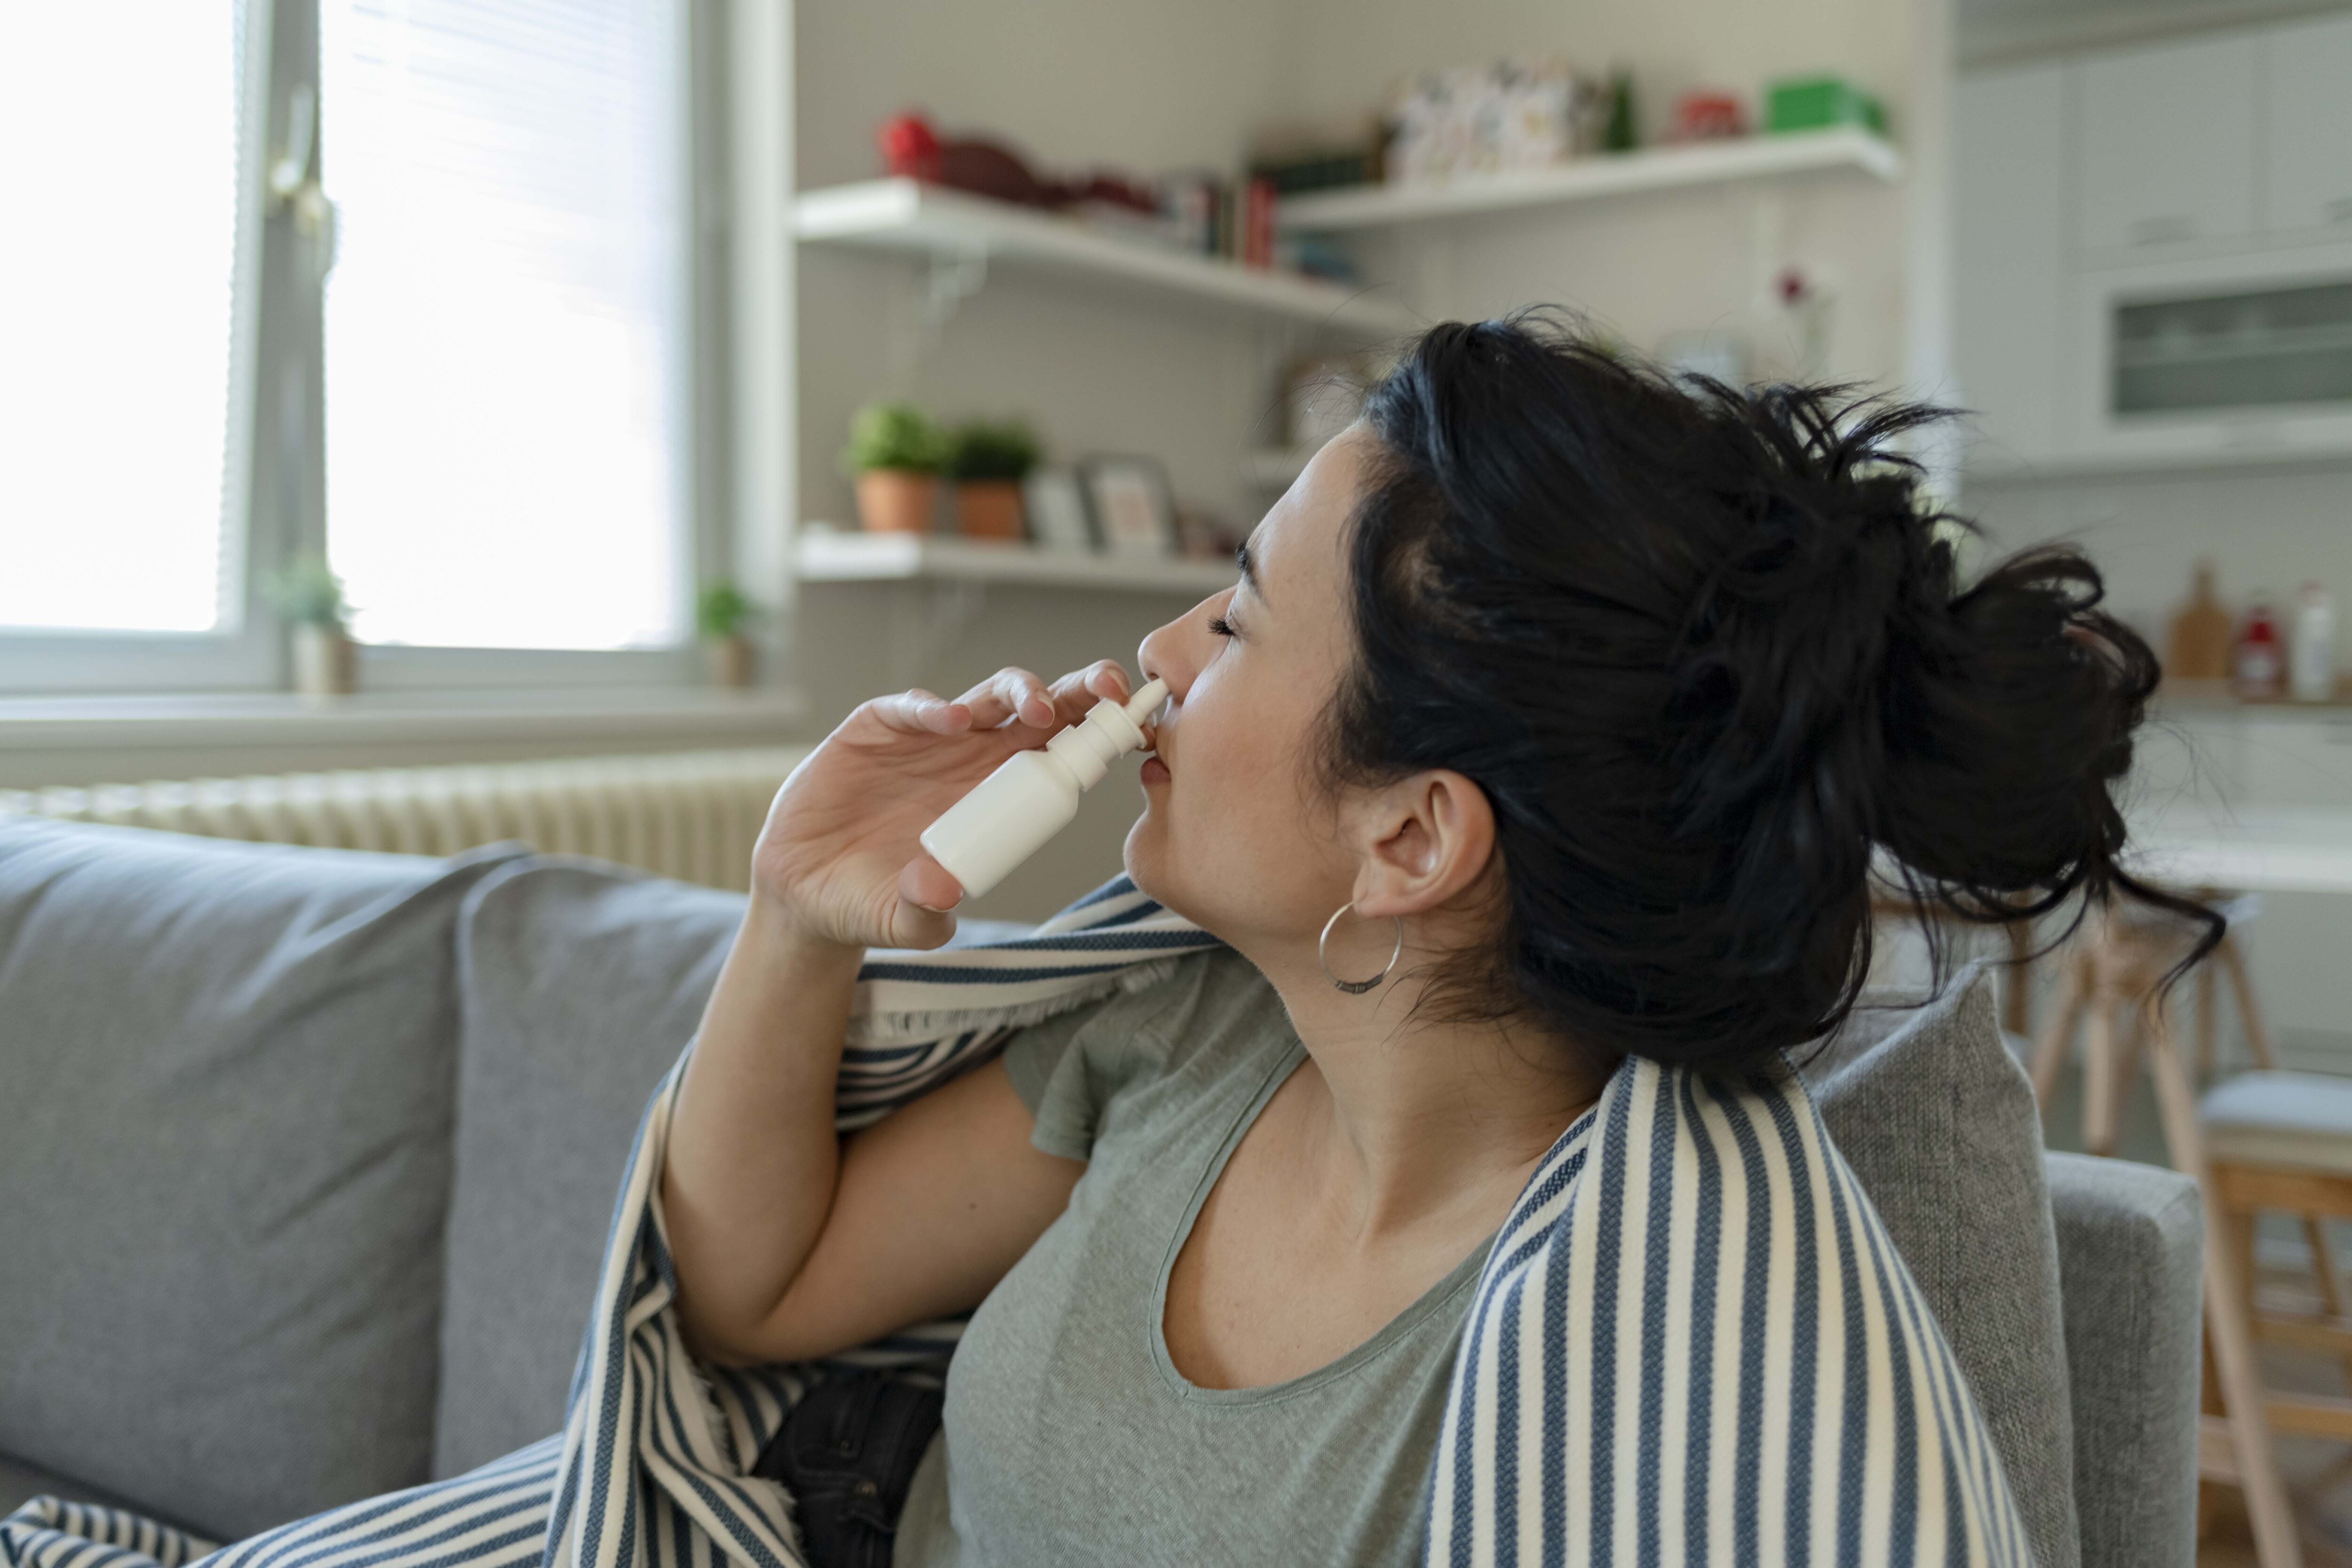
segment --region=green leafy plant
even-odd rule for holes
[[[761,612],[731,580],[722,579],[703,588],[698,595],[696,614],[698,630],[702,637],[712,640],[724,639],[743,631]]]
[[[844,468],[853,474],[880,469],[931,473],[939,471],[946,456],[944,442],[937,426],[921,410],[905,402],[886,401],[870,404],[859,409],[852,421],[849,442],[841,458]]]
[[[946,472],[958,480],[1020,481],[1036,467],[1041,456],[1040,443],[1030,426],[1018,419],[996,423],[975,421],[958,427],[948,440]]]
[[[345,630],[352,607],[346,602],[342,583],[320,555],[301,556],[266,578],[263,593],[282,617],[294,624],[317,626],[338,631]]]

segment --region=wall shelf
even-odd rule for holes
[[[1321,232],[1386,227],[1475,214],[1544,206],[1638,193],[1773,179],[1809,174],[1854,173],[1892,183],[1903,173],[1901,155],[1888,142],[1865,131],[1842,127],[1824,131],[1775,134],[1648,149],[1623,154],[1587,156],[1559,166],[1436,183],[1370,186],[1289,198],[1277,205],[1278,225],[1287,230]]]
[[[805,192],[793,201],[793,230],[800,240],[928,257],[948,277],[935,287],[970,294],[987,267],[999,264],[1094,276],[1109,281],[1209,302],[1242,313],[1308,322],[1361,337],[1384,337],[1412,331],[1421,324],[1415,314],[1389,300],[1326,281],[1168,250],[1100,233],[1072,220],[903,178],[889,178]]]
[[[796,573],[802,582],[932,582],[1010,584],[1171,594],[1200,597],[1234,584],[1237,574],[1231,562],[1183,557],[1147,559],[1055,552],[1019,543],[983,543],[950,537],[804,529],[795,541]]]

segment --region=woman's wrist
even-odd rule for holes
[[[744,940],[764,952],[779,958],[793,957],[822,965],[856,967],[862,961],[866,949],[862,943],[847,942],[819,929],[789,900],[755,887],[748,903],[743,930]]]

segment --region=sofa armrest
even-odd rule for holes
[[[2046,1173],[2057,1235],[2075,1449],[2075,1493],[2085,1568],[2189,1568],[2193,1562],[2201,1351],[2202,1207],[2195,1182],[2173,1171],[2130,1162],[2053,1152],[2046,1156]]]

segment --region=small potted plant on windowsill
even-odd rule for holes
[[[947,472],[955,481],[960,531],[968,538],[1016,542],[1024,537],[1022,482],[1037,465],[1040,445],[1028,425],[1012,419],[1002,423],[972,422],[959,428],[948,441]]]
[[[265,581],[265,594],[282,617],[291,624],[295,689],[305,698],[318,699],[352,693],[356,688],[356,651],[347,628],[352,607],[345,601],[342,583],[321,557],[308,554],[294,561]]]
[[[844,468],[855,477],[860,522],[869,531],[930,532],[937,497],[939,473],[945,453],[937,426],[919,409],[903,402],[878,402],[861,408],[853,420],[849,444],[843,455]]]
[[[757,646],[745,629],[761,613],[730,579],[721,579],[703,588],[697,600],[697,625],[705,647],[710,680],[718,686],[747,689],[756,682]]]

